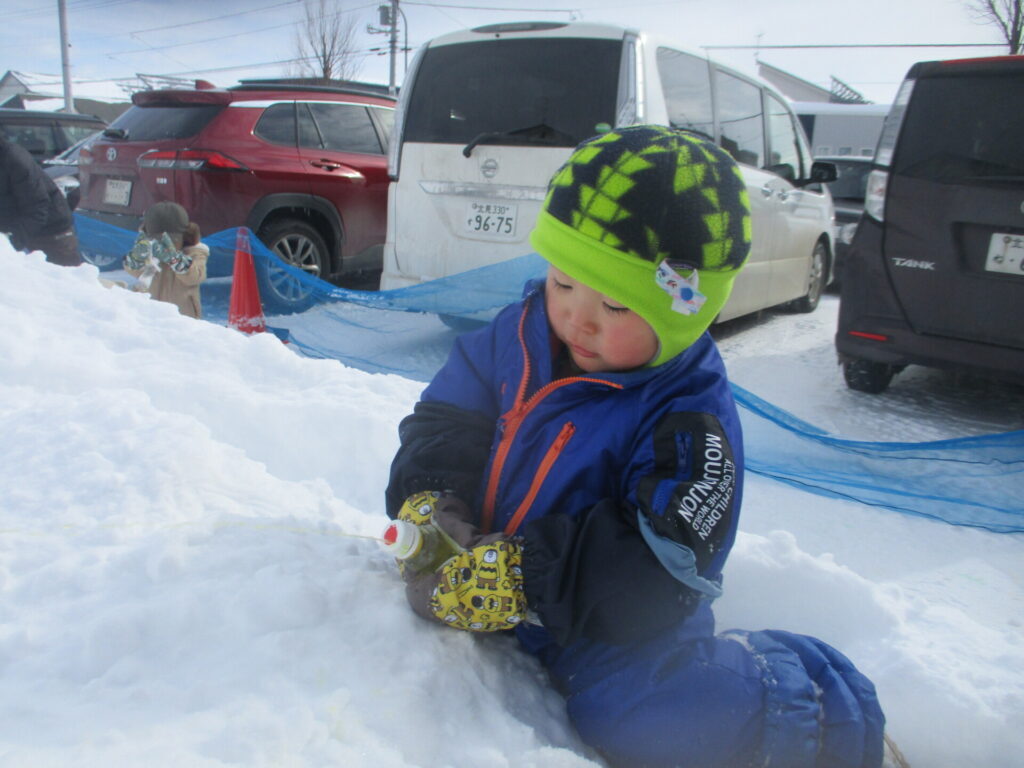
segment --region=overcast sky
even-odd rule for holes
[[[910,63],[920,60],[979,56],[1005,52],[1005,47],[970,47],[779,49],[770,46],[796,45],[969,44],[976,46],[1001,42],[997,28],[973,21],[965,0],[638,0],[451,0],[436,3],[402,0],[401,7],[409,28],[399,32],[412,48],[439,34],[490,23],[524,20],[567,20],[571,18],[628,25],[652,32],[685,48],[703,53],[705,46],[763,46],[760,51],[708,49],[712,57],[750,73],[756,73],[755,58],[827,88],[833,75],[874,102],[889,103]],[[296,22],[302,18],[302,0],[66,0],[73,79],[127,78],[137,73],[201,77],[224,87],[244,77],[273,77],[288,74],[286,61],[295,57]],[[57,0],[0,0],[0,74],[9,69],[56,75],[61,73]],[[388,83],[388,57],[370,49],[387,49],[387,35],[366,33],[367,24],[377,24],[377,2],[328,2],[329,6],[355,15],[363,60],[357,79]],[[399,54],[396,81],[401,84],[404,60]]]

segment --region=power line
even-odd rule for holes
[[[446,8],[464,10],[499,11],[512,12],[549,13],[575,13],[579,9],[562,8],[564,9],[552,8],[533,8],[480,6],[436,3],[430,2],[418,2],[415,0],[403,0],[403,4],[437,8]]]
[[[132,31],[130,34],[138,34],[184,27],[231,18],[248,14],[301,3],[302,0],[286,0],[286,2],[280,2],[275,4],[247,10],[199,20],[171,25]]]
[[[857,48],[919,48],[982,47],[1005,47],[1007,43],[924,43],[902,44],[891,43],[886,44],[786,44],[772,45],[768,44],[760,45],[756,44],[738,45],[705,45],[699,47],[709,50],[776,49],[829,49],[844,48],[848,49]]]

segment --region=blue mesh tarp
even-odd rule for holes
[[[997,532],[1024,533],[1024,431],[922,443],[891,443],[846,440],[832,436],[734,384],[744,430],[748,470],[816,494],[852,500],[908,514]],[[518,299],[526,280],[543,274],[545,264],[535,254],[406,288],[386,291],[361,291],[337,287],[282,262],[253,236],[250,241],[265,311],[302,312],[321,320],[320,330],[289,339],[305,355],[336,358],[359,369],[422,375],[424,364],[409,366],[420,345],[410,325],[396,326],[387,312],[364,312],[354,317],[351,307],[396,310],[469,318],[482,316]],[[117,267],[134,240],[135,234],[76,214],[76,225],[82,246],[93,261]],[[211,248],[209,273],[214,278],[232,273],[237,231],[232,228],[203,239]],[[345,335],[345,326],[380,332],[373,354],[338,347],[334,340]],[[221,311],[206,312],[214,321],[226,319],[227,291],[222,289]],[[215,279],[203,299],[205,310],[217,289]],[[426,363],[439,368],[443,357]]]
[[[373,308],[426,313],[469,318],[487,313],[520,299],[524,282],[545,272],[544,261],[534,253],[456,275],[437,279],[404,288],[382,291],[353,290],[339,287],[284,262],[255,237],[250,235],[249,246],[253,256],[265,311],[269,314],[280,314],[307,310],[319,303],[340,301]],[[131,248],[137,234],[76,213],[76,229],[82,249],[88,259],[102,268],[119,267],[124,256]],[[238,229],[233,228],[204,237],[202,241],[210,247],[208,274],[210,278],[232,275]]]
[[[1024,431],[920,443],[850,441],[831,436],[734,384],[733,390],[741,411],[748,470],[814,493],[856,501],[958,525],[979,527],[996,532],[1024,532]]]

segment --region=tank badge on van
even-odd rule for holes
[[[935,262],[922,260],[896,257],[892,257],[891,260],[894,266],[899,267],[910,268],[931,271],[936,271]]]

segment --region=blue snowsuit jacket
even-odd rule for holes
[[[479,512],[481,529],[517,535],[524,539],[524,572],[528,603],[560,646],[582,637],[620,643],[648,637],[690,615],[702,598],[718,596],[721,569],[735,537],[742,476],[740,424],[721,360],[709,336],[663,366],[626,373],[605,373],[553,380],[553,352],[540,282],[532,282],[523,302],[508,308],[486,329],[459,337],[447,363],[424,392],[415,412],[401,427],[402,446],[394,463],[388,508],[394,515],[407,494],[424,489],[451,489]]]
[[[515,629],[521,643],[540,658],[567,699],[569,714],[581,736],[611,761],[631,765],[746,766],[771,758],[773,764],[796,768],[831,765],[870,768],[881,762],[881,717],[871,684],[841,654],[816,639],[778,632],[737,633],[715,638],[710,601],[721,593],[721,572],[736,535],[742,490],[743,460],[739,419],[718,350],[707,333],[679,356],[656,368],[554,379],[555,345],[546,317],[542,280],[527,284],[524,300],[503,310],[487,328],[458,337],[449,358],[400,427],[401,446],[395,458],[386,497],[388,514],[394,517],[407,495],[422,490],[450,490],[471,505],[482,529],[520,537],[523,547],[524,587],[529,608],[541,620]],[[839,702],[824,714],[822,689]]]

